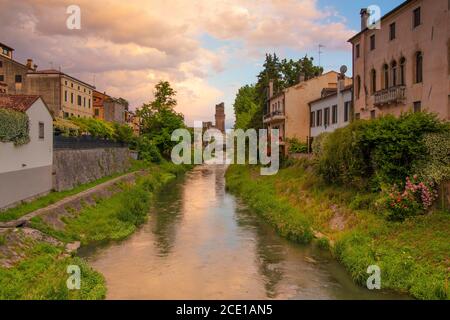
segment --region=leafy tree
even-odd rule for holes
[[[246,129],[250,128],[250,124],[252,119],[254,115],[258,110],[256,89],[254,85],[247,85],[240,88],[236,96],[235,101],[233,105],[236,119],[235,126],[236,129]]]
[[[178,102],[175,100],[176,91],[172,89],[169,82],[165,81],[160,81],[155,87],[154,100],[144,105],[137,111],[137,115],[141,118],[141,133],[149,138],[159,149],[164,156],[170,156],[171,149],[177,143],[171,141],[171,135],[174,130],[181,128],[185,128],[184,119],[183,115],[175,111],[174,108]]]

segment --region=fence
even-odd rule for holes
[[[129,147],[126,143],[122,142],[118,142],[110,140],[93,137],[88,135],[77,137],[68,137],[57,135],[55,135],[53,141],[53,149],[85,149],[108,148],[120,148]]]

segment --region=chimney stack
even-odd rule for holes
[[[269,80],[269,91],[268,95],[269,94],[268,98],[270,99],[274,94],[274,80]]]
[[[33,60],[31,59],[27,59],[27,61],[26,65],[28,69],[29,70],[33,70]]]
[[[362,8],[360,12],[361,18],[361,31],[366,29],[368,26],[368,22],[369,16],[370,16],[367,8]]]
[[[299,83],[300,83],[305,81],[305,75],[302,71],[299,75]]]

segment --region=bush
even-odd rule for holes
[[[131,223],[135,226],[138,226],[145,222],[148,212],[149,205],[150,201],[149,193],[142,187],[137,187],[127,191],[123,195],[124,199],[126,199],[126,203],[123,203],[121,207],[117,212],[117,218],[122,221]]]
[[[94,137],[113,140],[114,138],[114,129],[113,124],[107,122],[99,119],[89,118],[83,118],[71,117],[69,120],[80,128],[80,134],[85,133],[83,134],[88,134]]]
[[[436,185],[440,185],[443,182],[450,180],[450,131],[446,131],[441,133],[436,133],[426,134],[420,143],[425,146],[427,158],[416,161],[413,167],[413,171],[423,180],[432,180]]]
[[[308,147],[306,143],[304,143],[300,142],[297,138],[291,138],[293,139],[288,139],[287,141],[289,145],[289,153],[307,153],[308,151]]]
[[[13,142],[17,146],[26,144],[30,141],[29,134],[29,119],[26,113],[10,110],[0,108],[0,142]]]
[[[54,132],[59,135],[66,136],[64,137],[73,136],[79,136],[80,134],[80,127],[74,124],[72,121],[60,118],[56,118],[53,122]]]
[[[137,144],[137,148],[139,155],[139,159],[152,162],[155,163],[159,163],[162,161],[162,157],[158,148],[147,136],[143,135],[138,138]]]
[[[331,134],[326,132],[325,132],[323,133],[322,133],[313,139],[312,146],[312,151],[315,156],[319,157],[322,155],[323,149],[323,144],[328,136]]]
[[[431,133],[438,133],[449,132],[449,126],[437,119],[436,115],[428,113],[406,113],[397,118],[391,115],[372,120],[359,120],[324,137],[318,137],[313,143],[313,149],[318,158],[317,165],[318,171],[326,180],[341,183],[350,183],[361,187],[368,181],[375,190],[379,190],[383,184],[392,184],[402,185],[406,176],[414,174],[413,164],[429,160],[426,143],[422,138]]]

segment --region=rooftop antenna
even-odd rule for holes
[[[325,47],[324,45],[320,44],[318,46],[318,53],[319,67],[321,67],[321,54],[324,52],[321,49]]]

